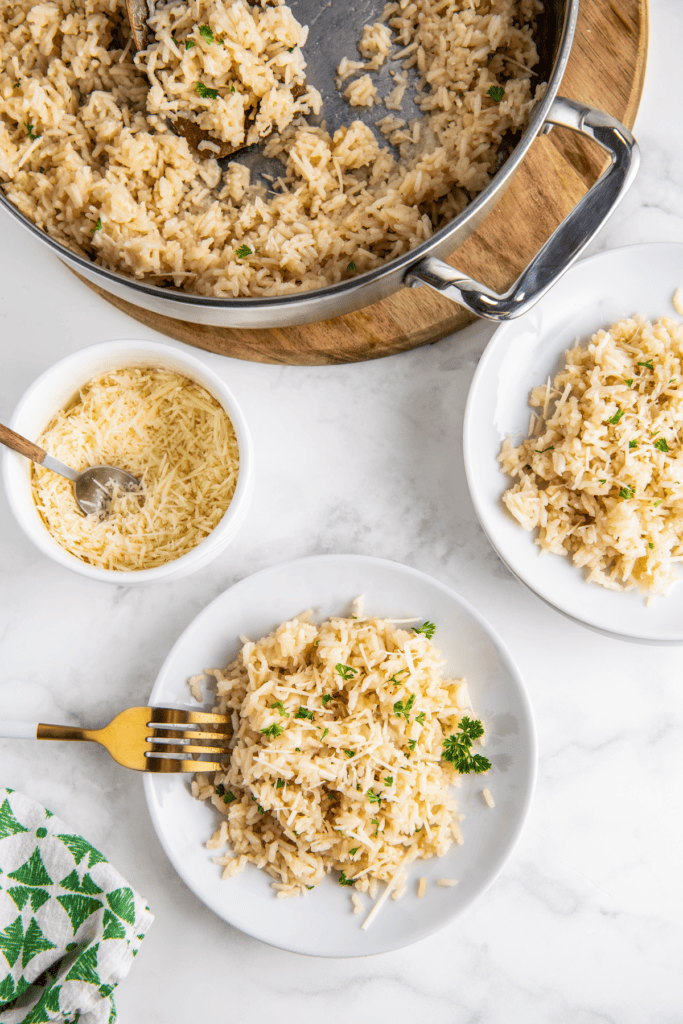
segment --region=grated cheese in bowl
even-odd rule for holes
[[[34,464],[31,479],[32,495],[37,509],[50,534],[63,548],[84,562],[98,568],[128,572],[159,567],[191,551],[215,529],[231,503],[237,484],[240,460],[234,426],[221,404],[203,387],[178,372],[150,367],[133,367],[102,373],[81,387],[75,399],[56,414],[37,441],[50,454],[78,470],[101,464],[119,466],[142,480],[144,500],[136,493],[116,495],[107,518],[83,517],[74,500],[70,482]]]

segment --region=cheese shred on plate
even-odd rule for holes
[[[180,374],[151,368],[130,368],[110,372],[84,385],[72,403],[57,413],[37,442],[51,455],[78,470],[97,465],[114,465],[131,473],[142,481],[142,493],[116,494],[107,517],[84,516],[77,507],[70,482],[34,464],[31,487],[36,506],[52,537],[71,554],[98,568],[128,571],[158,567],[187,553],[214,530],[231,502],[238,478],[239,454],[233,425],[221,405],[201,386]]]

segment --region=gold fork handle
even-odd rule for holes
[[[36,731],[36,739],[66,741],[91,741],[100,742],[97,735],[101,730],[92,730],[62,725],[38,723]]]

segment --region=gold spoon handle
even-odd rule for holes
[[[2,424],[0,424],[0,442],[11,449],[39,464],[43,462],[47,454],[44,450],[34,443]]]

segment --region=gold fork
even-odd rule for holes
[[[225,716],[206,712],[181,710],[173,708],[135,707],[121,712],[103,729],[89,729],[60,725],[24,722],[0,722],[0,737],[66,741],[93,741],[103,746],[118,764],[139,771],[162,772],[178,772],[215,771],[225,769],[225,764],[185,755],[217,754],[229,758],[228,745],[232,735],[231,719]],[[198,726],[215,726],[215,730],[203,731]]]

